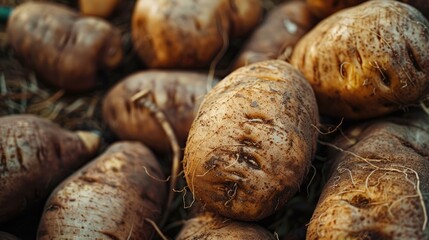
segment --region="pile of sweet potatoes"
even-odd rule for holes
[[[0,238],[11,239],[337,239],[429,239],[428,215],[429,127],[429,26],[427,4],[421,1],[372,0],[368,1],[266,0],[166,0],[110,1],[102,2],[82,0],[78,2],[56,1],[17,3],[5,24],[8,56],[33,74],[27,80],[54,95],[44,97],[48,103],[63,96],[75,100],[101,91],[94,111],[102,127],[79,129],[33,109],[43,110],[43,103],[32,108],[28,95],[9,94],[19,83],[10,88],[11,75],[0,69],[0,100],[8,104],[18,101],[26,106],[21,113],[0,115]],[[25,234],[17,230],[22,219],[33,218],[33,231]],[[72,103],[64,113],[74,115]]]

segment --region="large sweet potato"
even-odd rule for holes
[[[120,31],[101,19],[90,17],[82,17],[75,11],[59,4],[38,2],[28,2],[15,7],[8,21],[7,30],[9,42],[26,65],[36,72],[39,77],[51,85],[73,91],[87,90],[94,87],[97,81],[97,71],[113,68],[119,64],[122,58],[121,36]]]
[[[137,142],[119,142],[108,148],[106,152],[64,181],[51,195],[46,204],[40,223],[38,231],[38,240],[53,239],[137,239],[141,240],[152,239],[154,232],[154,228],[146,219],[157,222],[161,217],[166,197],[166,184],[163,180],[164,176],[161,167],[149,149]]]
[[[225,78],[207,94],[192,125],[187,142],[183,161],[186,180],[196,200],[209,210],[230,218],[250,221],[264,218],[282,207],[297,191],[310,166],[316,148],[317,130],[313,127],[318,125],[318,112],[314,94],[310,86],[302,74],[286,62],[279,60],[269,60],[245,66],[235,71]]]
[[[429,189],[429,124],[429,116],[423,113],[419,113],[397,118],[386,119],[353,127],[333,143],[333,152],[328,159],[334,162],[331,176],[323,191],[322,195],[309,225],[307,239],[407,239],[429,239],[428,213],[429,201],[428,193]]]
[[[31,115],[13,115],[0,118],[0,220],[1,223],[15,216],[36,202],[48,196],[50,192],[58,183],[91,158],[95,153],[98,147],[98,136],[91,133],[83,132],[70,132],[47,120]]]
[[[180,67],[193,68],[207,66],[219,52],[229,38],[246,34],[260,21],[262,9],[258,0],[247,0],[243,1],[231,0],[138,0],[135,6],[132,21],[132,37],[135,49],[144,63],[150,67],[161,67],[176,68]]]
[[[384,115],[417,102],[429,93],[429,51],[429,23],[418,10],[406,4],[396,1],[388,1],[374,0],[336,13],[322,21],[300,40],[297,44],[291,59],[291,63],[302,71],[311,84],[316,94],[321,114],[357,119],[369,118]]]

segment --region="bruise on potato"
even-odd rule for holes
[[[328,17],[330,15],[343,9],[357,5],[366,1],[367,0],[306,0],[306,3],[310,11],[316,16],[321,19]]]
[[[175,239],[178,240],[197,240],[195,239],[214,240],[224,239],[235,240],[251,239],[256,240],[275,240],[274,235],[264,228],[254,223],[242,222],[222,217],[211,212],[204,212],[186,221],[183,227]]]
[[[261,61],[280,58],[285,59],[289,58],[295,45],[302,36],[308,31],[309,31],[316,22],[316,20],[309,10],[307,6],[304,2],[295,0],[295,1],[286,2],[273,8],[267,15],[263,23],[259,26],[248,40],[242,51],[239,55],[234,65],[235,69],[242,66]]]
[[[176,71],[146,70],[134,74],[129,76],[112,88],[103,100],[103,106],[102,110],[105,121],[112,130],[123,140],[137,140],[142,142],[151,148],[157,151],[168,151],[170,148],[170,144],[166,135],[160,124],[152,113],[140,103],[132,101],[132,97],[136,94],[143,91],[151,91],[150,99],[159,109],[163,111],[174,130],[179,142],[184,145],[191,125],[197,110],[206,92],[206,82],[208,75],[194,72]]]
[[[45,198],[60,181],[66,177],[73,171],[89,160],[95,153],[98,147],[99,139],[96,135],[84,132],[70,132],[47,120],[31,115],[12,115],[0,118],[0,223],[12,218],[16,216],[35,203]]]
[[[349,129],[344,136],[340,136],[333,144],[335,146],[329,159],[334,162],[330,178],[323,191],[308,228],[306,239],[429,239],[429,230],[427,220],[429,181],[429,124],[429,116],[422,113],[414,113],[403,117],[380,120],[376,122],[362,124]]]
[[[308,170],[316,147],[317,133],[312,125],[318,125],[318,111],[313,91],[303,76],[289,64],[280,60],[270,60],[242,67],[225,78],[207,94],[192,125],[187,142],[183,162],[186,181],[196,200],[208,209],[230,218],[251,221],[264,218],[283,206],[289,198],[295,194]]]
[[[101,19],[81,16],[73,10],[59,4],[38,2],[28,2],[20,5],[14,9],[8,21],[7,30],[9,42],[26,65],[37,73],[39,77],[51,85],[71,91],[77,91],[88,90],[96,85],[97,72],[104,69],[111,69],[118,65],[122,58],[121,36],[120,31]]]
[[[141,0],[136,3],[132,19],[132,37],[135,51],[146,65],[152,68],[195,68],[208,66],[224,45],[224,38],[230,38],[244,35],[251,31],[261,19],[262,9],[258,0],[249,0],[243,1],[231,0]]]
[[[47,201],[38,230],[38,239],[135,239],[152,239],[154,235],[154,229],[145,218],[158,222],[161,216],[166,197],[166,185],[161,167],[149,149],[140,143],[136,142],[118,142],[109,147],[104,153],[81,169],[58,186]]]
[[[352,8],[341,11],[327,18],[316,26],[298,42],[291,59],[291,63],[302,71],[311,84],[316,94],[321,114],[356,119],[370,118],[386,114],[418,101],[429,92],[429,39],[428,22],[414,7],[395,1],[376,1],[367,2]]]

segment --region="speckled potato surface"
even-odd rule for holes
[[[186,181],[196,200],[210,210],[230,218],[250,221],[264,218],[283,206],[289,198],[295,194],[309,167],[316,148],[317,133],[315,127],[318,123],[318,111],[313,91],[303,76],[289,64],[280,60],[270,60],[242,67],[225,78],[207,94],[192,125],[187,142],[183,162]]]
[[[144,240],[154,238],[154,229],[146,219],[147,218],[155,222],[159,221],[165,204],[167,187],[161,167],[149,149],[140,143],[136,142],[117,142],[109,147],[105,152],[63,182],[56,189],[51,195],[47,202],[39,225],[37,239],[43,240],[52,239],[139,239]]]
[[[56,185],[79,167],[86,163],[97,152],[99,141],[99,137],[91,133],[85,132],[72,132],[62,128],[50,121],[36,116],[23,114],[24,115],[13,115],[5,116],[0,118],[0,217],[0,224],[19,215],[39,201],[47,197]]]
[[[364,119],[383,115],[392,112],[410,104],[414,104],[429,92],[429,29],[429,22],[414,8],[398,1],[369,1],[355,7],[349,8],[332,15],[321,22],[299,41],[291,58],[291,63],[301,71],[310,82],[316,94],[321,114],[354,119]]]
[[[145,64],[152,68],[195,68],[208,66],[219,52],[224,44],[224,38],[228,39],[249,33],[259,22],[262,15],[262,8],[258,0],[163,0],[141,0],[136,2],[132,20],[132,37],[135,50]]]
[[[175,239],[178,240],[193,240],[197,239],[212,240],[226,239],[231,240],[242,240],[246,239],[259,240],[275,240],[274,235],[267,230],[257,224],[237,221],[231,219],[227,219],[210,212],[204,212],[186,221],[182,229]]]
[[[328,159],[334,162],[330,178],[324,189],[310,223],[307,232],[307,239],[390,239],[394,240],[407,239],[429,239],[429,227],[426,222],[429,199],[427,193],[429,189],[429,160],[429,116],[423,113],[419,114],[411,114],[402,118],[386,119],[371,123],[365,123],[350,129],[333,143],[338,149],[333,149],[332,153]]]
[[[189,130],[194,119],[199,106],[206,92],[206,82],[208,78],[207,74],[183,71],[174,71],[146,70],[130,75],[113,87],[105,97],[103,101],[103,116],[105,121],[112,130],[123,140],[137,140],[142,142],[152,149],[159,151],[168,151],[170,148],[170,143],[160,124],[154,115],[138,101],[134,103],[131,98],[136,94],[143,91],[150,91],[151,95],[148,99],[161,110],[164,112],[176,135],[180,144],[184,144],[188,135]]]
[[[8,21],[7,30],[8,38],[10,43],[25,64],[34,71],[43,80],[51,85],[71,91],[83,91],[93,88],[97,82],[97,71],[114,68],[119,64],[123,57],[120,31],[102,19],[97,18],[80,16],[77,12],[60,4],[41,2],[25,2],[14,9]]]

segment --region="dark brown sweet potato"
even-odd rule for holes
[[[191,124],[196,115],[196,111],[206,92],[206,85],[207,75],[198,73],[181,71],[170,71],[148,70],[136,73],[126,78],[115,86],[110,91],[105,97],[103,103],[103,112],[104,120],[113,131],[123,140],[137,140],[142,142],[152,149],[159,151],[166,151],[170,149],[170,143],[159,122],[153,114],[138,101],[133,103],[132,98],[137,93],[146,91],[150,92],[149,100],[165,113],[167,119],[172,126],[179,141],[183,146],[186,140]]]
[[[234,68],[236,68],[256,62],[272,59],[276,59],[279,57],[286,59],[290,56],[296,43],[316,22],[315,18],[308,9],[307,5],[302,1],[293,0],[277,6],[270,11],[264,21],[255,31],[249,39],[234,65]],[[285,56],[279,56],[283,54]]]
[[[95,87],[98,70],[113,68],[120,63],[122,57],[121,34],[117,29],[101,19],[90,17],[83,17],[73,10],[59,4],[36,2],[28,2],[15,7],[8,21],[7,30],[9,42],[27,66],[36,72],[39,77],[51,85],[72,91],[86,90]]]
[[[89,160],[95,153],[98,147],[99,137],[91,133],[83,132],[73,133],[61,128],[55,124],[47,120],[30,115],[14,115],[0,118],[0,222],[4,222],[20,213],[35,202],[48,196],[48,195],[56,185],[73,171]]]
[[[148,148],[137,142],[118,142],[108,148],[106,152],[71,176],[58,186],[47,201],[38,231],[38,240],[55,239],[140,239],[138,240],[152,239],[154,232],[154,228],[146,219],[157,223],[161,217],[166,198],[166,192],[167,188],[163,173],[159,164]]]

